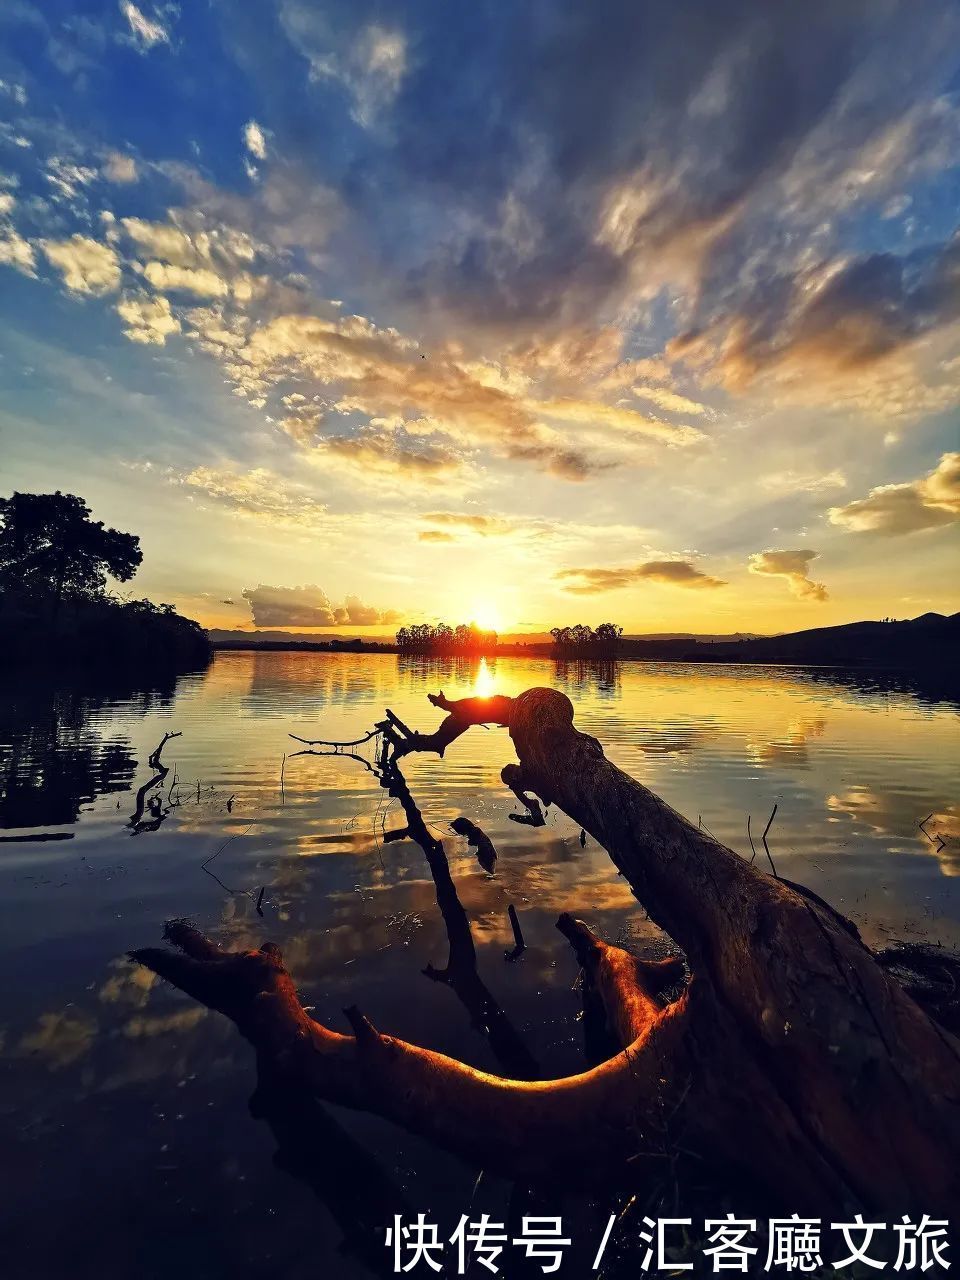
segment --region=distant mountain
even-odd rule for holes
[[[667,632],[665,633],[648,633],[626,634],[622,637],[623,641],[639,641],[650,642],[680,640],[697,641],[706,643],[729,642],[738,642],[743,640],[761,638],[760,633],[742,632],[722,634],[705,634],[682,632]]]
[[[211,642],[214,646],[239,645],[246,647],[262,644],[326,644],[334,640],[341,641],[357,639],[357,633],[321,630],[310,632],[295,632],[276,629],[264,629],[256,630],[212,628],[207,631]],[[394,640],[394,633],[368,634],[364,631],[363,638],[365,642],[387,642],[392,644]]]
[[[814,665],[911,667],[934,666],[941,668],[956,663],[960,645],[960,614],[948,616],[928,612],[913,620],[886,622],[867,621],[745,640],[711,642],[678,640],[664,641],[637,640],[624,645],[623,656],[696,661],[782,663]]]

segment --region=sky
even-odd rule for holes
[[[960,513],[960,7],[952,0],[545,0],[440,4],[433,0],[216,0],[155,4],[4,0],[0,8],[0,491],[77,492],[108,525],[140,534],[145,562],[130,588],[214,626],[386,634],[400,622],[472,621],[510,633],[613,620],[628,631],[770,632],[960,608],[956,529]]]

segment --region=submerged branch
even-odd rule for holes
[[[176,950],[152,948],[131,952],[130,956],[207,1006],[230,1016],[246,1039],[279,1070],[290,1085],[309,1089],[320,1099],[378,1113],[452,1150],[509,1175],[549,1181],[591,1180],[615,1173],[642,1148],[645,1136],[659,1129],[685,1079],[679,1054],[687,1013],[686,997],[652,1019],[629,1048],[595,1069],[560,1080],[535,1082],[492,1076],[449,1057],[379,1033],[358,1009],[344,1010],[354,1035],[341,1035],[316,1022],[302,1008],[278,947],[267,943],[258,951],[224,952],[185,921],[170,921],[164,937]]]
[[[945,1213],[960,1200],[960,1042],[929,1018],[852,933],[850,924],[818,896],[755,868],[608,761],[596,739],[575,730],[572,703],[555,689],[530,689],[514,698],[429,699],[447,715],[435,733],[421,734],[388,717],[378,758],[383,784],[402,804],[409,834],[424,849],[448,930],[451,952],[446,978],[475,971],[474,944],[439,841],[430,834],[400,772],[397,761],[411,751],[443,751],[473,724],[507,725],[519,759],[503,777],[534,819],[533,798],[557,806],[606,850],[650,916],[684,950],[691,977],[677,1000],[661,1007],[662,990],[682,977],[680,961],[644,962],[606,945],[568,915],[557,922],[580,958],[594,1023],[604,1031],[610,1056],[586,1072],[551,1082],[498,1077],[380,1033],[357,1009],[346,1010],[353,1036],[339,1035],[305,1014],[276,946],[232,956],[180,921],[168,927],[167,937],[180,952],[151,948],[131,955],[200,1001],[227,1014],[286,1077],[324,1099],[375,1112],[491,1168],[542,1181],[615,1178],[641,1158],[679,1147],[747,1174],[787,1211],[830,1212],[853,1204],[877,1211]]]

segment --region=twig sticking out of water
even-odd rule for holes
[[[698,829],[701,829],[706,832],[711,838],[715,840],[717,839],[702,820],[702,816],[698,814]]]
[[[780,878],[776,870],[767,842],[767,836],[778,809],[778,804],[775,803],[769,819],[764,830],[762,837],[762,843],[770,863],[773,874],[775,878]],[[747,823],[747,830],[748,838],[752,852],[750,862],[753,863],[756,857],[757,852],[752,835],[751,828],[751,815],[748,814]]]
[[[239,835],[246,835],[255,823],[251,821],[242,832],[235,832],[228,836],[218,847],[212,855],[201,863],[201,869],[206,871],[210,863],[214,861],[228,844]]]
[[[148,757],[148,765],[155,773],[137,790],[135,811],[127,824],[134,835],[147,831],[154,831],[163,823],[170,806],[170,799],[168,794],[168,809],[164,810],[161,795],[155,795],[148,801],[149,793],[162,785],[170,771],[161,758],[164,746],[171,739],[181,736],[181,731],[165,733],[161,741]],[[144,815],[149,810],[150,818],[145,820]],[[174,767],[174,781],[176,781],[176,772]]]
[[[779,878],[767,842],[767,836],[779,806],[776,802],[773,807],[772,811],[762,835],[762,842],[773,872],[774,878]]]
[[[509,962],[514,962],[522,955],[526,948],[517,912],[515,906],[511,903],[508,908],[508,914],[512,928],[515,942],[513,950],[505,953],[505,959]]]
[[[918,827],[931,844],[935,845],[938,853],[945,848],[946,843],[941,834],[932,835],[928,832],[925,825],[929,820],[935,816],[935,813],[931,813],[924,819],[918,823]]]
[[[359,739],[348,741],[338,741],[319,739],[312,740],[303,738],[293,734],[288,734],[291,738],[308,746],[326,746],[336,748],[343,748],[362,745],[379,735],[383,731],[378,727],[376,727]]]

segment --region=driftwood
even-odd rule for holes
[[[960,1201],[960,1041],[932,1020],[826,905],[748,864],[605,759],[598,741],[575,730],[570,699],[553,689],[531,689],[513,699],[429,699],[448,714],[434,734],[413,733],[393,719],[383,723],[382,766],[413,751],[444,751],[473,724],[506,724],[520,761],[504,770],[511,790],[559,807],[605,848],[649,914],[683,951],[687,962],[645,963],[595,938],[585,926],[564,915],[559,923],[585,968],[594,1022],[604,1030],[610,1056],[581,1074],[550,1082],[502,1078],[382,1033],[355,1007],[344,1011],[354,1034],[341,1035],[308,1017],[275,945],[239,954],[224,952],[183,921],[167,925],[166,936],[176,949],[139,950],[131,955],[206,1005],[228,1015],[275,1073],[318,1098],[377,1113],[483,1165],[531,1181],[599,1181],[678,1146],[759,1186],[788,1212],[829,1214],[849,1205],[885,1214],[951,1212]],[[661,1001],[688,971],[675,1000]]]

